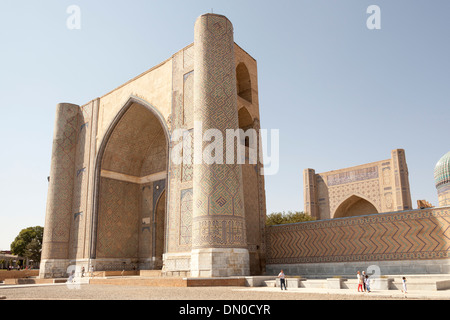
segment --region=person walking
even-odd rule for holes
[[[405,295],[407,292],[406,277],[403,277],[402,280],[402,290],[401,290]]]
[[[363,289],[363,283],[364,281],[361,274],[360,275],[360,271],[357,271],[358,288],[358,290],[357,288],[358,292],[364,292]]]
[[[93,277],[94,277],[94,267],[95,266],[91,265],[90,270],[90,276]]]
[[[369,293],[371,292],[370,287],[370,279],[368,275],[366,275],[365,278],[365,287],[367,292]]]
[[[282,291],[283,289],[283,285],[286,291],[287,290],[285,280],[285,275],[283,271],[284,270],[281,270],[278,276],[278,277],[280,280],[280,285]]]
[[[366,285],[365,280],[366,276],[365,271],[362,271],[362,278],[363,282],[362,280],[363,284],[362,282],[363,286],[363,292],[367,291],[366,290]]]

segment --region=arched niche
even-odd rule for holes
[[[252,85],[249,72],[246,66],[242,61],[241,63],[239,63],[236,69],[237,84],[237,88],[238,96],[242,98],[251,103],[252,103]]]
[[[341,203],[336,210],[334,214],[333,218],[338,218],[356,216],[374,214],[378,213],[378,211],[374,205],[369,201],[361,197],[356,195],[352,195]]]

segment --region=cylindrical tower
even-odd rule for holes
[[[247,245],[243,196],[242,168],[236,163],[225,163],[227,148],[225,140],[227,129],[239,129],[238,119],[236,77],[233,32],[233,26],[225,16],[214,14],[206,14],[199,17],[195,23],[194,98],[194,147],[196,151],[194,158],[193,197],[193,220],[191,266],[191,275],[207,277],[249,275],[249,257]],[[217,161],[211,162],[201,156],[202,152],[206,153],[212,142],[202,141],[203,133],[211,129],[215,139],[213,144],[219,147],[213,152]],[[233,150],[236,156],[236,145],[232,145],[228,151]],[[223,163],[219,163],[222,158]]]
[[[50,174],[47,201],[46,215],[43,240],[43,246],[41,259],[40,278],[47,277],[64,276],[68,267],[69,249],[70,230],[72,214],[73,194],[74,183],[76,150],[78,131],[78,115],[80,108],[78,105],[63,103],[57,105],[55,122]]]

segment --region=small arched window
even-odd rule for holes
[[[250,75],[246,66],[244,63],[239,63],[239,64],[236,69],[237,84],[237,88],[238,96],[239,96],[244,99],[251,103],[252,103],[252,95],[251,82]]]

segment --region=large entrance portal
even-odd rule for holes
[[[127,270],[138,269],[142,270],[161,269],[164,250],[166,208],[167,165],[168,145],[166,131],[158,115],[150,107],[146,107],[136,102],[130,102],[116,119],[105,138],[99,151],[99,157],[97,163],[97,204],[94,210],[93,243],[91,257],[95,260],[96,270]]]

